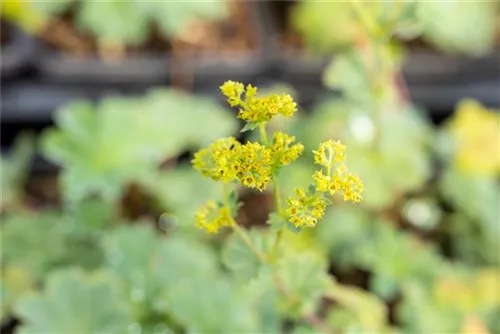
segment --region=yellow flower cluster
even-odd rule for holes
[[[303,151],[304,147],[301,143],[291,144],[295,141],[295,137],[286,134],[281,132],[275,132],[273,136],[272,146],[270,148],[274,162],[273,163],[274,169],[277,169],[281,167],[289,164],[298,158]]]
[[[227,137],[229,138],[218,139],[207,148],[202,149],[195,154],[192,162],[195,169],[201,171],[202,175],[209,177],[217,181],[230,182],[234,180],[239,167],[236,158],[236,153],[239,149],[241,145],[234,137]]]
[[[312,227],[316,226],[318,220],[324,216],[325,210],[327,204],[320,193],[307,193],[301,188],[295,189],[295,197],[289,198],[287,201],[288,206],[287,213],[289,221],[297,227]]]
[[[256,142],[249,142],[242,144],[232,137],[220,139],[211,144],[208,148],[202,149],[195,154],[192,162],[195,169],[200,170],[203,175],[211,178],[217,181],[230,182],[237,180],[246,187],[255,188],[261,191],[265,190],[272,179],[273,174],[277,172],[282,166],[287,165],[298,158],[303,150],[303,145],[299,143],[291,145],[296,138],[282,133],[276,133],[273,138],[273,144],[269,147]]]
[[[253,142],[249,142],[239,148],[241,149],[236,153],[237,157],[237,165],[238,170],[236,175],[243,186],[251,188],[256,188],[261,191],[265,190],[272,179],[272,172],[271,168],[272,158],[270,150],[259,143]]]
[[[215,201],[208,201],[205,206],[199,208],[196,213],[195,218],[197,227],[204,230],[209,233],[217,233],[219,229],[223,227],[230,226],[235,223],[233,219],[232,220],[230,209],[226,206],[219,207]]]
[[[232,107],[237,106],[241,107],[238,116],[238,117],[248,122],[251,122],[256,124],[265,122],[270,120],[275,116],[280,114],[286,117],[292,116],[298,107],[289,94],[274,94],[269,96],[261,97],[257,97],[257,88],[247,84],[246,90],[242,82],[226,81],[220,88],[222,94],[226,96],[228,102]],[[243,93],[245,93],[244,99],[242,97]]]
[[[327,192],[333,195],[339,191],[343,192],[343,198],[345,201],[360,202],[362,198],[362,193],[364,190],[363,185],[358,176],[348,172],[346,167],[343,163],[346,157],[345,153],[346,147],[338,141],[330,140],[320,144],[318,150],[313,151],[315,163],[322,166],[322,170],[315,171],[313,175],[316,185],[317,192]],[[322,172],[326,169],[326,175]]]
[[[450,130],[457,144],[455,158],[456,164],[466,172],[477,173],[489,176],[494,176],[500,174],[500,113],[488,109],[477,102],[472,100],[465,100],[460,103],[454,117],[451,121],[449,125]]]

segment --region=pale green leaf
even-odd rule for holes
[[[241,238],[237,233],[233,233],[227,241],[223,250],[223,261],[228,268],[245,280],[251,279],[257,276],[259,271],[263,265],[257,256]],[[251,242],[255,249],[261,253],[266,254],[270,252],[273,246],[274,239],[269,235],[271,234],[255,229],[249,231],[248,235]]]
[[[499,4],[495,1],[465,1],[456,0],[452,1],[422,1],[418,3],[417,12],[418,18],[421,23],[423,31],[423,37],[428,41],[445,51],[462,53],[476,55],[485,54],[493,47],[495,40]]]
[[[150,34],[150,19],[148,14],[140,9],[137,5],[135,1],[127,0],[119,1],[83,1],[78,3],[79,7],[77,11],[76,20],[79,28],[92,34],[105,43],[120,43],[133,45],[143,43]]]
[[[123,333],[132,321],[129,317],[126,305],[116,289],[116,281],[103,273],[91,275],[86,275],[77,269],[52,273],[48,278],[46,288],[43,293],[37,293],[25,296],[16,303],[15,310],[15,315],[23,321],[18,333],[89,333]]]

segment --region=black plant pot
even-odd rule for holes
[[[15,77],[28,67],[34,52],[34,42],[18,28],[7,24],[2,24],[4,29],[8,29],[10,35],[6,45],[2,45],[1,52],[1,75],[2,79],[11,79]]]

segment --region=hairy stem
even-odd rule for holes
[[[260,123],[259,126],[259,130],[261,138],[263,143],[267,146],[269,145],[269,142],[267,134],[265,128],[265,123]]]
[[[233,229],[248,247],[257,257],[262,263],[267,263],[267,259],[265,255],[259,250],[254,246],[250,238],[243,228],[242,228],[233,221],[232,229],[233,227]]]
[[[233,221],[233,229],[253,253],[256,255],[260,262],[264,263],[268,263],[266,256],[259,251],[253,244],[245,230],[240,227]],[[303,320],[314,328],[323,333],[334,334],[334,333],[326,323],[316,315],[307,313],[302,316]],[[286,287],[280,276],[275,272],[273,276],[278,289],[290,303],[295,303],[298,301],[296,299],[290,292]]]

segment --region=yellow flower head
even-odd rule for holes
[[[360,202],[362,198],[362,194],[364,190],[364,187],[359,177],[348,172],[343,180],[341,187],[342,191],[343,191],[344,195],[343,197],[345,201],[351,201],[356,203]]]
[[[257,88],[247,84],[246,90],[242,83],[231,81],[227,81],[220,87],[222,94],[228,98],[228,102],[232,107],[237,106],[241,107],[238,116],[238,117],[248,122],[259,123],[268,121],[278,114],[288,117],[292,116],[296,110],[297,106],[290,95],[286,94],[274,94],[269,96],[261,97],[257,97]],[[245,96],[242,100],[242,95],[245,91]]]
[[[314,155],[314,161],[315,163],[328,168],[332,167],[334,163],[339,163],[344,161],[345,157],[345,153],[346,147],[339,141],[331,140],[326,141],[320,144],[318,150],[313,151]]]
[[[241,96],[245,90],[243,83],[231,81],[227,81],[222,85],[221,84],[220,89],[222,93],[222,94],[228,98],[227,100],[231,107],[241,104]],[[251,87],[250,84],[249,87]]]
[[[304,147],[301,143],[297,143],[293,145],[290,145],[295,141],[295,137],[285,134],[281,132],[276,132],[273,137],[273,140],[271,148],[274,163],[273,164],[275,169],[278,169],[289,164],[297,159],[303,151]]]
[[[346,156],[346,147],[338,141],[330,140],[321,144],[317,151],[313,151],[315,158],[315,163],[321,165],[326,172],[326,176],[323,170],[314,171],[313,178],[316,185],[316,190],[323,193],[328,192],[331,196],[339,192],[343,192],[343,197],[345,201],[350,201],[357,202],[361,201],[364,188],[360,179],[355,175],[348,172],[347,168],[343,162]]]
[[[205,206],[200,207],[197,211],[195,216],[196,222],[197,227],[204,230],[209,233],[217,233],[220,228],[233,225],[235,221],[232,219],[230,209],[226,206],[219,207],[215,201],[208,201]]]
[[[238,151],[241,145],[234,137],[230,137],[217,140],[208,147],[209,148],[202,149],[195,154],[192,161],[194,168],[200,171],[204,176],[208,176],[217,181],[230,182],[236,178],[237,169],[235,169]]]
[[[500,174],[500,114],[492,110],[486,108],[477,102],[472,100],[465,100],[460,103],[455,115],[449,124],[449,129],[457,144],[455,156],[455,161],[459,167],[468,172],[494,176]]]
[[[287,200],[288,207],[287,214],[289,221],[297,227],[314,227],[317,223],[324,215],[327,203],[322,197],[321,194],[315,193],[313,194],[307,193],[301,188],[295,189],[295,197],[292,197]]]
[[[234,167],[236,170],[236,176],[242,185],[251,188],[256,188],[261,191],[265,190],[272,179],[272,172],[271,168],[272,158],[271,151],[265,146],[255,142],[247,142],[246,144],[238,147],[237,152],[237,158]]]

